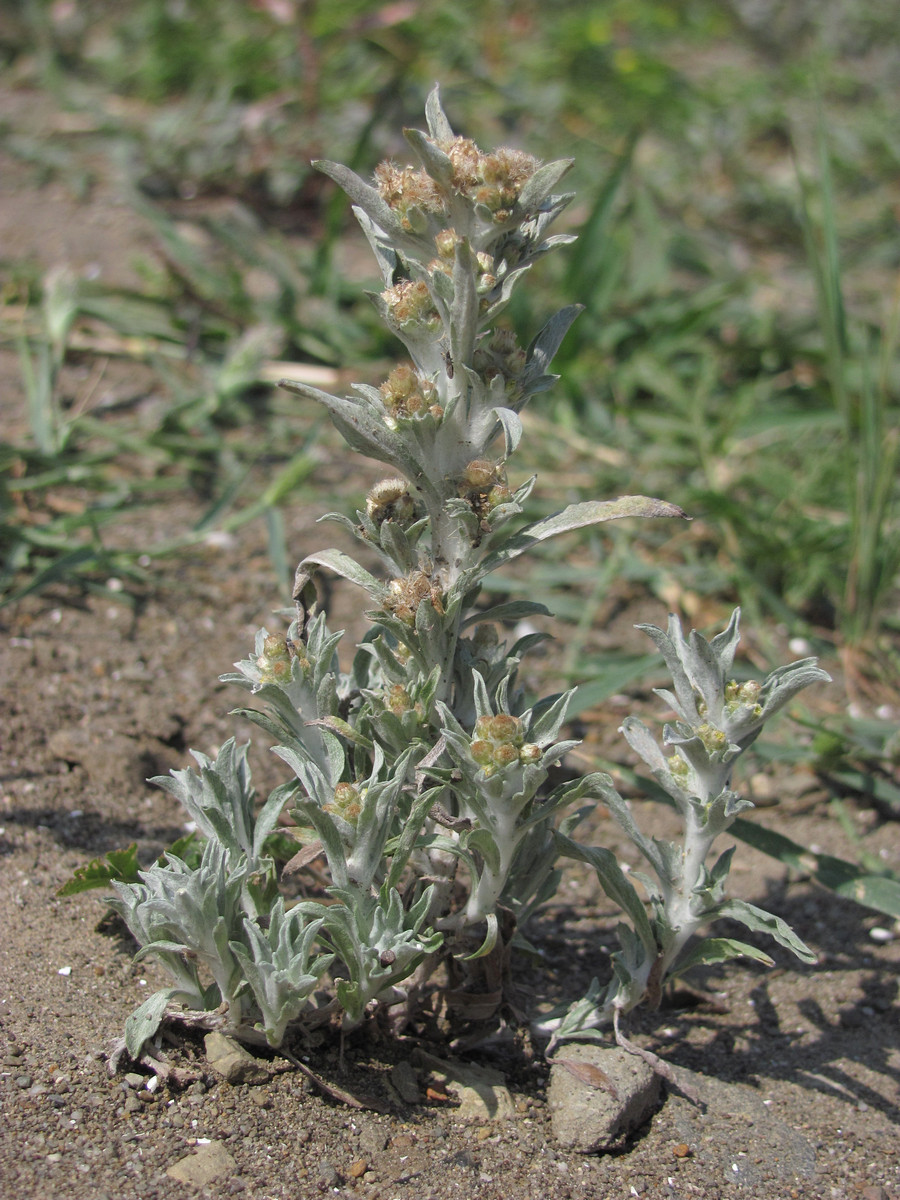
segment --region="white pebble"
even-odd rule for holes
[[[892,941],[895,935],[892,931],[886,928],[877,926],[869,929],[869,937],[874,941],[880,943],[886,943]]]
[[[800,637],[796,637],[789,640],[788,647],[791,653],[802,656],[810,656],[812,651],[812,647],[807,639]]]
[[[71,975],[72,971],[72,966],[66,966],[58,970],[59,975],[67,977]]]

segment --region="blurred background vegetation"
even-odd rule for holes
[[[0,588],[6,602],[47,587],[103,588],[113,575],[127,598],[164,561],[205,537],[263,515],[278,581],[289,577],[282,513],[309,498],[319,424],[271,386],[285,364],[304,364],[325,379],[377,378],[396,350],[361,292],[373,279],[345,201],[308,163],[321,155],[368,173],[383,156],[402,153],[401,126],[422,124],[424,97],[437,79],[453,125],[485,147],[512,142],[542,157],[574,157],[567,227],[581,236],[576,248],[544,260],[508,315],[526,343],[553,310],[572,301],[586,306],[557,359],[562,384],[532,415],[531,468],[540,469],[545,510],[575,498],[638,491],[680,503],[695,519],[689,527],[596,534],[563,546],[522,585],[575,617],[566,660],[574,668],[596,619],[648,592],[701,627],[739,600],[764,645],[766,628],[842,656],[850,698],[873,712],[895,693],[898,675],[898,279],[900,30],[892,0],[487,0],[369,2],[365,0],[19,0],[0,13],[3,153],[30,187],[55,186],[86,202],[107,177],[155,235],[157,256],[136,260],[126,287],[59,265],[48,273],[8,244],[1,247],[0,351],[13,354],[28,421],[0,434]],[[159,404],[106,411],[80,394],[67,371],[105,355],[150,371]],[[183,488],[203,503],[186,533],[140,538],[134,517]],[[595,694],[616,686],[608,660]],[[22,111],[34,102],[44,117],[38,130]]]

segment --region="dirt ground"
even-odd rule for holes
[[[185,1038],[169,1054],[191,1076],[187,1085],[149,1091],[135,1078],[108,1075],[103,1056],[128,1015],[164,978],[151,963],[131,964],[134,948],[120,925],[106,921],[98,892],[59,900],[57,888],[87,859],[136,840],[144,863],[183,832],[183,815],[172,798],[147,784],[147,777],[188,765],[188,747],[211,753],[231,734],[250,735],[227,711],[245,699],[216,680],[251,648],[254,633],[279,605],[260,526],[248,525],[237,537],[160,569],[133,611],[112,593],[80,600],[65,592],[47,593],[0,612],[0,1192],[25,1200],[61,1195],[79,1200],[242,1195],[249,1199],[351,1196],[376,1200],[522,1197],[542,1200],[745,1196],[760,1200],[898,1200],[900,1196],[900,1003],[896,992],[900,945],[889,920],[835,898],[744,846],[738,848],[732,891],[782,914],[819,956],[814,966],[798,966],[776,947],[774,970],[741,963],[696,980],[725,1003],[709,1006],[681,992],[669,1007],[635,1021],[631,1033],[640,1044],[724,1086],[717,1105],[698,1111],[674,1094],[614,1153],[587,1156],[564,1152],[554,1142],[547,1103],[548,1066],[524,1037],[495,1041],[462,1057],[503,1072],[516,1110],[505,1120],[463,1119],[419,1069],[420,1103],[408,1103],[391,1084],[393,1068],[413,1057],[414,1039],[392,1044],[363,1029],[340,1049],[326,1040],[310,1053],[310,1066],[333,1085],[379,1099],[382,1111],[352,1109],[320,1096],[286,1060],[272,1057],[268,1083],[232,1086],[208,1069],[200,1038]],[[0,228],[8,256],[84,269],[96,263],[110,281],[122,281],[136,252],[153,252],[149,236],[132,218],[110,178],[77,201],[57,182],[39,189],[29,171],[0,151]],[[540,971],[527,959],[518,964],[523,988],[539,996],[578,993],[594,973],[604,974],[616,918],[590,878],[575,872],[529,932],[542,954]],[[853,852],[812,776],[783,774],[770,781],[781,801],[753,818],[817,849],[852,857]],[[220,1143],[227,1156],[220,1178],[206,1186],[174,1182],[166,1169],[206,1143]],[[860,807],[851,813],[872,851],[900,869],[898,828]],[[6,429],[22,428],[22,404],[14,355],[0,354],[0,416]],[[140,514],[141,536],[186,526],[196,514],[182,496]],[[290,546],[297,558],[333,540],[306,512],[288,514]],[[607,744],[624,711],[614,704],[592,712],[588,744]],[[627,861],[633,856],[610,821],[597,816],[592,831]],[[260,791],[278,781],[277,763],[261,749],[252,760]],[[639,804],[638,814],[664,834],[666,816]],[[352,597],[340,592],[336,628],[351,617]],[[322,459],[323,478],[342,474],[342,461]],[[5,99],[26,120],[27,96]],[[447,1058],[448,1047],[432,1042],[423,1048]]]

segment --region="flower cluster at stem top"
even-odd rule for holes
[[[471,756],[482,768],[485,777],[491,777],[495,771],[518,763],[529,764],[539,762],[543,753],[538,745],[524,742],[523,724],[520,718],[506,713],[486,715],[477,718],[470,748]]]
[[[485,155],[471,139],[456,135],[453,139],[437,140],[435,144],[447,157],[451,165],[448,187],[490,211],[498,224],[509,220],[523,185],[534,173],[540,164],[533,156],[515,149],[501,148]],[[396,213],[405,229],[413,230],[415,217],[410,210],[449,216],[446,189],[424,171],[410,166],[399,167],[391,161],[382,163],[376,170],[375,177],[379,193]]]

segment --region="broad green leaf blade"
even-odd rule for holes
[[[568,714],[570,720],[590,708],[621,692],[651,672],[658,670],[658,657],[654,654],[637,655],[633,654],[604,654],[599,661],[599,669],[593,677],[577,686]]]
[[[893,876],[874,875],[853,863],[830,855],[814,853],[783,835],[742,818],[737,818],[728,831],[741,840],[792,868],[809,875],[818,883],[839,895],[861,905],[900,919],[900,879]]]
[[[461,628],[465,629],[483,622],[514,623],[535,615],[550,616],[550,611],[545,605],[538,602],[523,600],[515,600],[495,605],[487,609],[474,612],[463,621]]]

